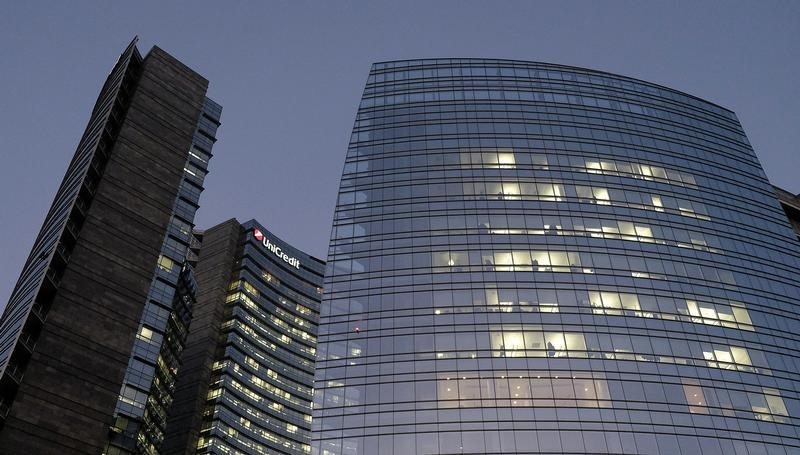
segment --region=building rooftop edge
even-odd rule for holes
[[[677,89],[642,79],[623,75],[607,71],[565,64],[526,60],[498,58],[462,57],[442,57],[440,58],[429,58],[386,60],[376,61],[372,62],[371,66],[378,64],[409,62],[418,62],[429,63],[446,60],[468,62],[498,62],[524,64],[542,65],[589,72],[625,79],[653,86],[689,97],[719,108],[724,110],[732,114],[738,118],[735,111],[719,104]]]
[[[778,199],[780,203],[786,206],[790,207],[800,213],[800,194],[794,194],[791,192],[774,185],[772,185]]]
[[[299,247],[294,244],[283,239],[281,236],[277,235],[274,231],[270,230],[266,224],[254,218],[252,218],[244,222],[240,223],[241,226],[247,226],[245,225],[255,224],[260,226],[264,228],[278,240],[283,243],[287,244],[310,259],[317,261],[320,264],[324,266],[326,263],[325,261],[320,259],[309,253],[306,250]],[[233,218],[224,222],[228,222],[232,220],[237,220]]]

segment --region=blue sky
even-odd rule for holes
[[[209,95],[224,106],[223,122],[196,224],[202,229],[234,216],[243,221],[254,217],[285,240],[317,256],[325,258],[337,187],[356,108],[371,61],[426,57],[494,57],[552,62],[593,68],[651,81],[693,94],[736,111],[771,181],[797,194],[800,190],[796,176],[800,167],[800,95],[797,82],[800,71],[800,2],[641,2],[637,1],[481,2],[463,1],[221,2],[4,2],[0,7],[0,131],[3,141],[0,150],[0,307],[6,301],[82,133],[100,86],[119,53],[135,34],[144,53],[155,43],[211,80]]]

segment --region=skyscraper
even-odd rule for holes
[[[376,63],[371,69],[348,148],[334,219],[321,312],[315,389],[313,454],[499,453],[784,454],[800,451],[800,348],[798,244],[735,114],[717,105],[659,85],[602,72],[550,64],[484,59],[439,59]]]
[[[778,199],[792,227],[800,240],[800,196],[793,194],[786,190],[776,187],[774,187]]]
[[[324,263],[285,243],[254,220],[242,224],[233,219],[204,231],[196,269],[199,292],[193,320],[176,385],[175,401],[169,415],[163,453],[178,454],[265,453],[306,454],[311,452],[311,402],[317,329]]]
[[[143,59],[134,39],[117,60],[99,95],[85,131],[0,321],[0,453],[152,453],[162,437],[164,409],[171,400],[172,384],[194,297],[194,284],[185,257],[221,108],[205,96],[209,82],[156,46]]]

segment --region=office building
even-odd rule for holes
[[[788,454],[800,451],[800,348],[798,243],[735,114],[713,103],[652,83],[582,68],[507,60],[434,59],[374,63],[361,100],[346,157],[333,224],[320,319],[314,402],[313,454],[609,453],[666,454]]]
[[[287,244],[254,220],[241,224],[234,218],[204,231],[195,270],[199,290],[193,319],[176,385],[175,399],[167,420],[167,434],[162,454],[254,454],[258,453],[307,454],[311,451],[311,405],[318,319],[324,269],[323,262]]]
[[[774,187],[775,192],[782,207],[794,231],[800,240],[800,196],[778,187]]]
[[[163,415],[171,399],[173,377],[192,309],[194,283],[185,259],[203,181],[222,108],[206,97],[208,81],[156,46],[142,58],[133,40],[120,56],[104,83],[85,130],[0,321],[0,452],[19,454],[154,453],[163,436]]]

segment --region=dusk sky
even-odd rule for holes
[[[797,176],[800,171],[800,87],[800,2],[632,2],[478,2],[461,0],[429,2],[384,1],[276,2],[4,2],[0,7],[0,131],[4,142],[0,149],[0,308],[4,306],[81,136],[100,87],[122,49],[136,34],[143,54],[156,44],[210,80],[209,97],[223,105],[222,122],[196,224],[204,229],[234,216],[242,222],[255,217],[283,240],[325,259],[337,188],[356,108],[372,61],[430,57],[490,57],[552,62],[591,68],[648,80],[695,95],[735,111],[772,182],[794,193],[800,192]]]

